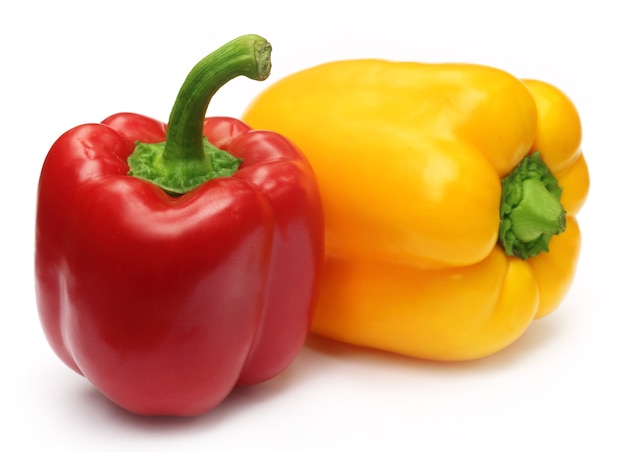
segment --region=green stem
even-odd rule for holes
[[[263,38],[256,35],[245,35],[231,41],[202,59],[191,71],[182,85],[170,114],[165,142],[153,144],[137,143],[135,151],[128,159],[130,175],[151,181],[172,194],[183,194],[213,178],[232,175],[237,169],[241,161],[218,149],[209,143],[203,135],[204,120],[209,103],[214,95],[222,86],[235,77],[243,75],[254,80],[265,80],[269,75],[271,64],[271,45]]]
[[[525,158],[502,182],[501,220],[499,238],[499,242],[503,247],[507,255],[515,255],[521,258],[526,259],[534,256],[541,252],[547,252],[549,243],[552,236],[562,233],[566,227],[566,213],[560,202],[561,190],[556,179],[542,160],[538,152]]]

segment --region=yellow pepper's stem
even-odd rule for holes
[[[514,255],[524,259],[532,257],[541,252],[547,252],[551,237],[564,231],[566,227],[566,213],[560,202],[561,190],[556,180],[537,152],[525,158],[507,177],[502,180],[502,196],[500,213],[501,221],[499,235],[499,242],[504,249],[507,255]]]

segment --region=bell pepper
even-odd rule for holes
[[[554,86],[537,80],[520,80],[501,70],[474,64],[426,64],[369,60],[332,61],[288,76],[265,89],[251,104],[242,118],[254,127],[273,129],[294,141],[309,159],[318,177],[326,219],[326,264],[312,331],[335,340],[426,359],[454,361],[479,358],[495,353],[517,340],[533,320],[551,313],[563,299],[574,277],[581,237],[576,215],[585,200],[589,185],[588,169],[581,148],[581,123],[576,108],[568,97]]]
[[[106,397],[128,411],[144,415],[190,416],[204,413],[219,404],[235,386],[264,382],[288,368],[308,336],[323,260],[323,222],[319,191],[312,169],[300,151],[284,137],[270,131],[255,131],[237,118],[204,117],[211,97],[223,84],[240,74],[259,81],[270,75],[270,43],[255,34],[234,39],[199,62],[184,81],[171,113],[168,125],[140,114],[119,113],[97,124],[82,124],[63,134],[51,147],[41,170],[37,200],[35,265],[37,304],[42,326],[50,345],[63,362],[90,381]]]

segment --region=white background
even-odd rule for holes
[[[579,445],[588,450],[625,451],[624,428],[626,323],[623,166],[626,95],[624,15],[613,1],[566,2],[561,0],[491,1],[311,1],[106,1],[3,1],[0,12],[0,128],[1,132],[0,169],[2,188],[0,270],[1,309],[0,450],[35,450],[57,446],[66,450],[275,450],[486,450],[564,450]],[[593,188],[580,216],[584,245],[575,283],[558,311],[534,324],[518,342],[499,354],[480,361],[457,364],[423,362],[311,339],[292,366],[276,379],[256,387],[237,390],[214,411],[194,419],[140,418],[117,409],[59,361],[43,338],[35,306],[33,280],[34,211],[37,180],[43,159],[54,140],[69,128],[127,110],[166,120],[177,90],[189,69],[203,56],[234,37],[249,33],[261,34],[273,44],[273,73],[265,83],[240,78],[223,87],[209,107],[208,115],[240,116],[252,97],[271,82],[298,69],[337,58],[378,57],[395,60],[476,62],[499,67],[521,78],[539,78],[561,87],[577,105],[584,124],[584,150],[590,166]]]

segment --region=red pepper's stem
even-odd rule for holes
[[[166,138],[164,154],[164,159],[195,158],[202,159],[204,154],[203,149],[203,128],[204,120],[209,103],[214,94],[225,84],[233,78],[242,75],[255,80],[265,80],[269,75],[271,64],[270,58],[271,46],[265,39],[255,35],[246,35],[235,39],[212,53],[199,62],[190,72],[180,90],[170,115]]]
[[[242,75],[255,80],[263,80],[268,77],[271,67],[271,45],[262,37],[255,35],[245,35],[231,41],[201,60],[191,71],[180,89],[170,115],[165,142],[152,144],[137,143],[135,150],[128,160],[130,175],[153,182],[171,194],[183,194],[213,178],[232,175],[238,168],[241,161],[210,144],[203,134],[204,120],[209,103],[213,96],[222,86],[235,77]]]

